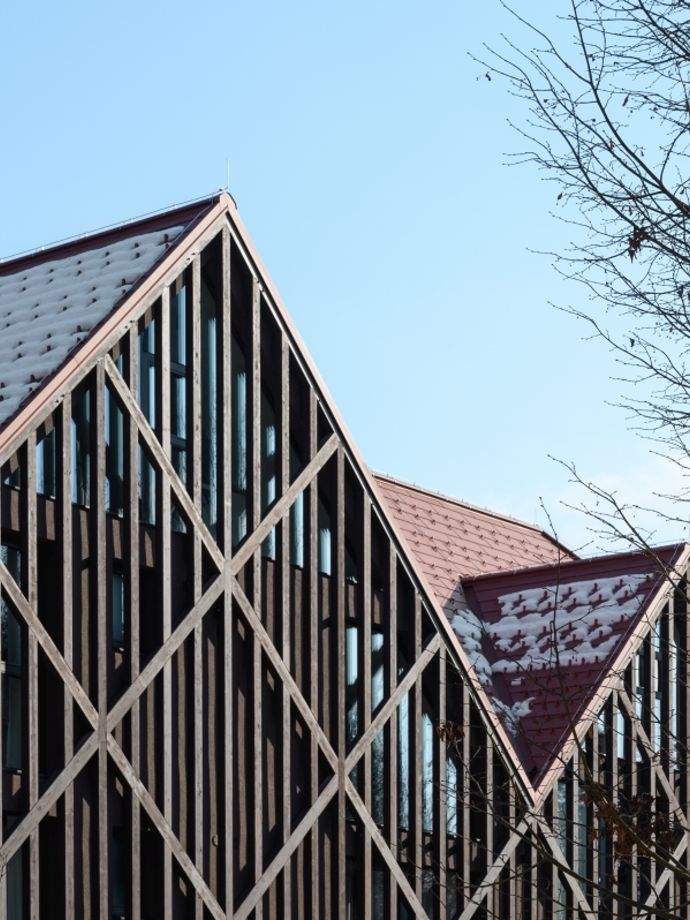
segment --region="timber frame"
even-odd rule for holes
[[[222,192],[175,246],[0,432],[3,632],[0,865],[0,913],[14,918],[235,918],[330,917],[537,918],[631,916],[636,896],[680,912],[688,896],[688,638],[685,582],[663,587],[548,775],[534,788],[448,620],[395,526],[251,243],[230,197]],[[622,790],[629,798],[644,793],[659,801],[674,835],[659,861],[633,849],[619,879],[591,789]],[[672,641],[676,665],[654,664]]]

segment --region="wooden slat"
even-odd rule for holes
[[[220,370],[220,405],[219,409],[221,502],[219,529],[221,533],[222,547],[226,557],[230,556],[232,549],[232,453],[231,449],[232,415],[231,357],[232,353],[231,298],[231,280],[232,276],[231,243],[229,228],[227,224],[222,228],[221,243],[222,307],[217,365]],[[223,725],[224,827],[224,884],[226,913],[230,914],[234,904],[233,854],[234,829],[233,800],[234,793],[233,778],[233,693],[232,648],[233,636],[232,585],[227,565],[225,571],[223,604]]]
[[[158,318],[156,351],[157,373],[156,415],[157,433],[163,452],[172,462],[171,449],[171,410],[170,325],[170,288],[166,286],[162,293]],[[161,610],[163,642],[171,635],[171,494],[170,483],[163,475],[157,478],[156,498],[158,506],[156,517],[157,569]],[[168,824],[172,824],[172,767],[173,763],[172,734],[172,674],[171,663],[168,658],[163,668],[162,678],[163,692],[162,727],[163,768],[162,772],[163,800],[163,813]],[[163,904],[164,916],[172,916],[173,877],[172,872],[172,854],[166,847],[163,858]]]
[[[129,681],[135,681],[139,673],[140,652],[139,637],[140,587],[139,568],[140,553],[139,496],[138,474],[139,458],[138,430],[134,418],[125,413],[124,433],[125,437],[125,516],[126,542],[129,564],[126,568],[127,590],[127,638],[129,646]],[[139,800],[134,796],[130,796],[130,818],[131,824],[130,847],[131,882],[130,893],[132,920],[141,920],[141,820]],[[126,338],[126,374],[130,391],[135,395],[138,390],[138,339],[136,326],[132,326]],[[137,698],[132,704],[130,714],[130,757],[134,772],[138,774],[140,766],[140,705]]]
[[[386,792],[386,800],[384,804],[384,827],[395,864],[399,869],[398,858],[399,836],[398,819],[398,725],[396,706],[385,728],[388,754],[386,768],[387,774],[385,786]],[[389,541],[388,568],[388,615],[386,624],[388,661],[387,674],[387,692],[389,700],[394,698],[398,680],[397,633],[397,557],[393,544]],[[398,916],[398,891],[399,877],[397,872],[391,872],[389,876],[389,895],[388,908],[391,916]],[[391,861],[386,859],[390,867]]]
[[[279,556],[282,638],[282,659],[289,669],[291,660],[291,627],[293,619],[290,603],[290,515],[289,511],[283,516],[280,526],[280,539]],[[289,488],[290,482],[290,350],[288,341],[283,333],[281,337],[281,399],[280,422],[280,496],[284,495]],[[283,844],[287,842],[291,833],[292,814],[291,803],[292,782],[291,776],[291,698],[286,686],[282,684],[282,816]],[[289,865],[283,873],[283,901],[286,914],[291,910],[292,900],[291,882],[292,876]]]
[[[5,812],[4,795],[4,782],[2,776],[0,776],[0,847],[4,841],[6,836],[3,818]],[[7,896],[7,872],[0,872],[0,915],[6,904]],[[4,732],[0,729],[0,775],[4,767],[5,760],[4,745]],[[2,713],[4,705],[3,698],[3,682],[2,675],[0,675],[0,713]],[[3,491],[2,480],[2,476],[0,476],[0,523],[2,520],[2,495]],[[7,650],[3,647],[4,645],[0,636],[0,660],[2,660],[3,653],[7,654]],[[3,542],[0,530],[0,545]]]
[[[251,370],[249,394],[251,426],[251,447],[250,484],[251,488],[250,531],[255,536],[261,518],[262,432],[261,403],[261,290],[258,280],[254,276],[252,289],[251,338]],[[253,840],[254,862],[254,883],[261,878],[263,871],[263,830],[264,820],[263,797],[264,788],[263,769],[263,713],[262,708],[263,668],[261,644],[254,634],[252,673],[253,732],[254,818]],[[249,539],[255,544],[252,556],[252,607],[260,620],[262,616],[262,577],[261,542]],[[261,920],[263,915],[262,902],[256,904],[256,920]]]
[[[339,446],[337,452],[336,475],[336,534],[336,583],[335,587],[336,617],[336,673],[337,743],[339,780],[337,824],[337,900],[339,907],[339,914],[344,920],[347,903],[346,880],[346,792],[345,788],[346,724],[347,719],[345,691],[346,628],[345,623],[345,460],[343,447]]]
[[[57,498],[60,527],[58,537],[58,549],[61,560],[61,582],[63,655],[67,668],[73,668],[73,544],[72,529],[73,511],[71,493],[72,470],[71,465],[71,416],[72,410],[71,393],[67,393],[58,411],[56,436]],[[64,803],[64,844],[65,918],[75,916],[74,807],[74,787],[71,783],[65,790]],[[74,750],[73,698],[68,688],[63,688],[63,739],[65,764],[71,760]]]
[[[105,377],[103,362],[98,362],[94,376],[94,390],[92,398],[91,441],[92,466],[94,473],[91,486],[91,519],[90,550],[92,563],[91,572],[95,601],[96,620],[95,631],[97,644],[96,655],[99,748],[98,755],[99,786],[98,791],[98,843],[99,911],[101,920],[109,920],[109,849],[108,762],[106,744],[106,721],[108,697],[107,686],[108,656],[111,645],[107,610],[106,587],[108,580],[108,569],[106,557],[105,509],[105,405],[104,401]]]
[[[308,499],[309,517],[307,527],[308,550],[306,556],[308,571],[310,642],[310,711],[313,719],[318,725],[319,699],[319,659],[320,615],[318,597],[318,479],[315,475],[308,483]],[[311,913],[313,917],[318,917],[320,906],[320,846],[318,821],[316,822],[311,835]],[[312,464],[317,456],[318,445],[317,440],[318,405],[314,389],[309,389],[309,405],[308,466]],[[310,731],[310,790],[312,803],[317,800],[319,780],[318,771],[318,746],[316,732]]]
[[[37,576],[36,444],[36,431],[29,433],[23,450],[22,465],[22,579],[25,595],[33,611],[37,610],[38,591]],[[38,752],[39,711],[38,688],[38,639],[31,630],[27,630],[27,653],[26,657],[27,677],[28,739],[26,751],[27,761],[25,766],[28,779],[28,808],[33,809],[39,799],[39,765]],[[40,907],[39,898],[40,873],[39,836],[37,827],[30,833],[29,846],[29,920],[38,920]]]
[[[370,499],[366,490],[362,490],[362,585],[360,599],[362,607],[362,623],[360,649],[362,684],[362,718],[360,731],[366,730],[371,721],[372,705],[372,665],[371,578],[371,518],[372,512]],[[363,920],[372,920],[372,838],[365,830],[363,845],[363,873],[361,890],[363,899],[362,912]],[[368,813],[372,813],[372,769],[371,746],[366,746],[361,765],[365,807]]]
[[[411,763],[410,778],[410,802],[409,806],[410,840],[408,858],[411,862],[414,870],[415,890],[418,900],[422,898],[422,878],[423,874],[422,859],[423,829],[423,771],[422,704],[423,698],[421,674],[410,693],[411,704],[408,710],[408,744]],[[413,660],[418,660],[421,654],[421,639],[422,629],[421,622],[422,608],[420,595],[415,591],[413,633],[414,649]],[[445,786],[438,783],[436,787],[442,794],[435,797],[440,801]],[[439,840],[444,837],[437,824],[435,837]],[[438,721],[442,723],[445,719],[437,713]],[[438,863],[440,871],[445,868]],[[444,653],[442,648],[439,657]]]
[[[191,300],[187,322],[189,347],[187,383],[190,411],[187,421],[187,443],[189,454],[188,474],[191,478],[189,485],[197,519],[202,519],[202,445],[201,422],[202,418],[201,369],[201,268],[200,257],[197,252],[193,260],[191,270]],[[194,827],[194,857],[197,868],[202,872],[204,847],[204,777],[203,710],[202,623],[200,618],[194,627],[193,646],[193,676],[194,788],[195,816]],[[202,544],[201,533],[197,527],[193,527],[192,542],[193,594],[194,604],[198,603],[202,594]],[[196,893],[194,913],[195,920],[203,920],[203,900]]]
[[[447,757],[446,746],[439,733],[434,732],[435,759],[434,816],[434,831],[435,845],[434,862],[437,867],[437,875],[439,890],[439,920],[445,920],[447,897],[447,802],[448,789],[446,761]],[[445,723],[447,718],[447,695],[448,691],[447,656],[445,647],[441,646],[438,656],[438,676],[435,721],[434,726]],[[421,646],[421,610],[420,612],[418,641]],[[416,842],[416,852],[419,847],[421,857],[421,849]],[[421,689],[421,680],[416,686]]]

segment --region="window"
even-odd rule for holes
[[[151,320],[139,334],[139,403],[143,413],[151,427],[155,427],[156,421],[155,403],[156,385],[156,374],[155,355],[156,349],[155,318]],[[142,523],[155,524],[155,471],[140,446],[139,455],[139,477],[138,481],[140,502],[140,519]]]
[[[104,392],[104,424],[106,445],[105,450],[106,469],[105,488],[105,510],[118,516],[123,514],[124,504],[124,416],[107,386]]]
[[[170,420],[171,458],[172,464],[182,483],[187,482],[187,380],[186,376],[187,356],[187,286],[179,280],[170,292]],[[175,532],[186,533],[186,525],[177,508],[173,507],[172,514],[172,527]]]
[[[247,509],[248,463],[247,449],[248,443],[248,420],[247,416],[248,404],[246,358],[238,341],[233,335],[232,342],[232,536],[233,546],[238,545],[245,537],[248,530]]]
[[[90,392],[88,389],[77,395],[73,401],[71,431],[71,470],[72,502],[83,507],[89,507],[90,502]]]
[[[3,598],[0,603],[2,695],[2,719],[3,769],[17,771],[22,770],[22,708],[23,686],[23,639],[21,623]],[[0,548],[0,556],[18,585],[21,577],[21,552],[15,547],[4,544]]]
[[[52,430],[36,444],[36,489],[38,494],[54,498],[56,493],[55,470],[55,429]]]
[[[112,619],[112,638],[113,646],[118,649],[124,649],[125,645],[125,580],[122,572],[114,569],[111,575],[111,597]]]

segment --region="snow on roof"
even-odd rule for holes
[[[447,615],[505,727],[516,738],[516,747],[528,772],[534,776],[542,775],[559,752],[570,731],[652,601],[682,548],[677,546],[660,549],[652,555],[636,552],[523,569],[519,571],[490,574],[462,580],[463,603]]]
[[[56,257],[8,274],[0,275],[0,425],[8,420],[28,396],[61,365],[69,353],[108,315],[115,305],[156,262],[183,230],[183,225],[147,232],[79,251],[69,256]]]

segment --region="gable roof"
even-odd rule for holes
[[[153,269],[164,255],[215,202],[215,196],[159,214],[0,262],[0,426],[5,425],[29,397],[58,370],[81,343]]]
[[[373,474],[389,511],[406,537],[416,559],[426,575],[442,608],[452,611],[462,600],[460,578],[577,558],[574,554],[537,527],[380,474]]]
[[[582,560],[537,527],[375,473],[380,492],[425,575],[505,728],[512,735],[513,745],[535,788],[561,751],[594,694],[639,623],[652,608],[661,589],[683,550],[685,545],[666,547],[650,553],[633,552]],[[559,640],[551,641],[554,625]]]
[[[457,609],[451,621],[503,721],[515,740],[516,748],[532,781],[540,779],[556,757],[637,626],[654,607],[660,590],[668,588],[668,577],[684,550],[684,544],[660,548],[653,553],[633,552],[582,560],[564,561],[556,565],[532,567],[513,572],[484,575],[461,581],[467,605]]]

